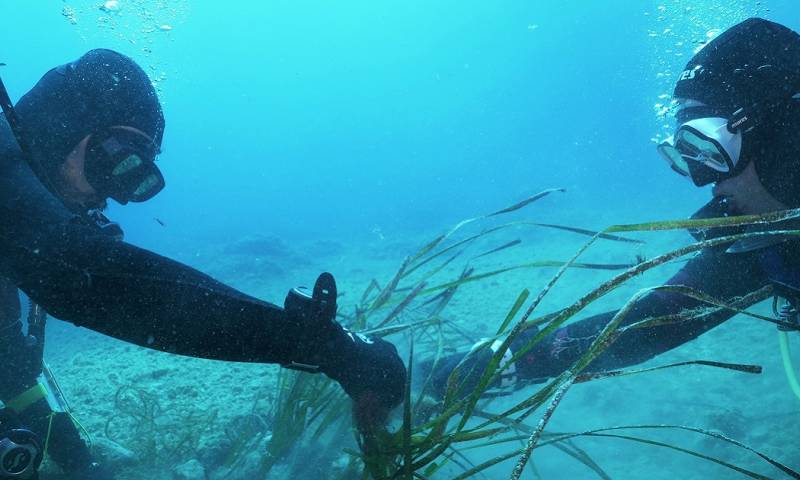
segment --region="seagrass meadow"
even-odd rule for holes
[[[599,231],[535,220],[537,210],[568,198],[562,189],[548,189],[508,208],[462,221],[414,248],[390,269],[392,255],[375,259],[382,268],[367,273],[362,284],[346,283],[340,297],[339,320],[357,329],[388,338],[400,347],[410,372],[405,399],[385,430],[358,432],[350,417],[350,403],[339,387],[324,376],[250,365],[235,366],[151,353],[98,338],[89,341],[98,353],[106,349],[128,367],[117,368],[101,388],[114,402],[91,402],[86,379],[105,371],[104,362],[74,358],[57,372],[74,402],[76,414],[102,442],[110,440],[130,450],[130,458],[121,464],[123,478],[170,478],[198,463],[209,478],[458,478],[643,478],[798,478],[795,437],[797,403],[783,377],[776,340],[743,353],[740,345],[726,345],[718,338],[694,343],[629,370],[585,374],[584,368],[626,330],[682,321],[723,307],[740,313],[733,321],[753,337],[774,337],[778,321],[766,307],[773,293],[768,288],[729,304],[682,286],[660,286],[658,271],[678,268],[682,259],[698,250],[744,238],[800,234],[791,227],[798,211],[758,216],[616,225]],[[526,347],[514,353],[516,359],[556,327],[589,310],[610,296],[621,307],[585,355],[560,376],[504,396],[489,387],[503,371],[503,352],[518,334],[535,325],[540,329]],[[472,391],[459,394],[458,384],[471,372],[453,371],[444,400],[427,395],[429,378],[414,378],[420,359],[436,362],[449,353],[468,350],[480,338],[503,341]],[[634,300],[660,288],[703,300],[707,308],[620,326]],[[750,225],[750,232],[698,243],[687,242],[662,252],[650,246],[659,236],[682,233],[685,228],[717,228],[734,225]],[[563,258],[551,258],[523,253],[524,239],[540,229],[564,242]],[[592,280],[565,293],[562,284],[575,284],[582,276]],[[742,333],[732,333],[730,343],[740,342]],[[147,367],[155,360],[163,367],[154,371]],[[507,301],[486,306],[493,297]]]

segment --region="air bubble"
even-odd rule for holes
[[[100,8],[100,10],[107,12],[116,12],[120,10],[120,8],[118,0],[106,0]]]

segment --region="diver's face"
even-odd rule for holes
[[[105,206],[106,198],[100,198],[97,192],[91,185],[86,177],[85,168],[87,144],[92,135],[90,134],[81,140],[67,157],[59,169],[58,182],[59,192],[65,201],[71,204],[94,208],[101,208]],[[128,126],[114,126],[110,128],[116,128],[131,131],[144,137],[149,141],[153,141],[147,134],[138,129]]]
[[[85,174],[85,162],[87,143],[92,135],[87,135],[78,144],[67,157],[65,161],[61,166],[59,170],[58,181],[59,191],[65,201],[69,203],[85,206],[99,203],[102,199],[98,198],[97,192],[89,183]]]
[[[773,197],[762,184],[759,178],[753,161],[751,160],[740,174],[736,176],[717,181],[713,186],[712,193],[714,197],[726,197],[730,205],[740,214],[759,214],[786,209],[787,207]],[[676,116],[682,123],[717,115],[717,113],[712,113],[713,109],[704,103],[693,99],[679,99]],[[739,159],[738,153],[733,157],[730,153],[733,149],[724,145],[723,147],[735,164]]]
[[[764,187],[759,179],[753,162],[751,161],[739,175],[715,183],[712,190],[713,197],[726,197],[734,209],[741,214],[760,214],[787,209],[787,207],[773,197]]]

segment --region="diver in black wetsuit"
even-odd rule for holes
[[[279,363],[287,367],[323,373],[337,381],[353,400],[356,419],[363,429],[381,420],[401,401],[406,371],[392,344],[349,332],[335,321],[336,293],[332,275],[322,274],[311,296],[297,289],[290,291],[284,308],[247,296],[189,267],[121,241],[121,231],[99,214],[108,197],[122,203],[146,201],[161,190],[165,183],[156,163],[165,124],[155,91],[145,73],[131,59],[110,50],[92,50],[74,62],[52,69],[13,107],[1,98],[8,122],[0,120],[0,386],[0,398],[4,407],[0,412],[0,478],[36,478],[35,466],[41,459],[41,443],[47,439],[49,454],[73,479],[112,479],[111,473],[97,467],[68,416],[52,415],[46,392],[37,378],[42,372],[41,339],[23,334],[17,288],[54,317],[137,345],[183,355],[240,362]]]
[[[695,215],[709,217],[742,214],[756,214],[800,207],[800,35],[786,27],[761,19],[750,19],[727,30],[708,44],[690,60],[675,86],[674,97],[678,102],[677,129],[674,136],[658,147],[673,170],[689,178],[699,187],[713,183],[713,200]],[[777,286],[783,297],[796,297],[800,289],[800,241],[775,237],[759,242],[741,242],[701,251],[665,284],[692,287],[724,301],[740,298],[769,284]],[[558,329],[538,343],[506,371],[496,386],[514,388],[559,375],[578,360],[616,312],[609,312],[581,320]],[[587,368],[591,371],[607,371],[640,363],[694,339],[730,318],[735,313],[724,309],[691,320],[651,328],[631,330],[622,335]],[[701,302],[676,293],[656,291],[640,299],[622,322],[627,325],[649,318],[673,314],[703,306]],[[491,355],[491,349],[485,348],[466,358],[461,370],[467,373],[462,387],[465,392],[474,387],[483,369],[470,367],[485,365]],[[466,355],[457,354],[443,359],[433,376],[433,389],[438,396],[443,395],[449,374]],[[526,344],[536,333],[529,329],[511,344],[512,353]]]

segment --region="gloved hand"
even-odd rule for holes
[[[421,375],[416,377],[426,379],[430,374],[430,393],[439,400],[443,399],[446,395],[449,377],[454,370],[459,366],[459,375],[457,379],[457,384],[456,398],[463,398],[469,395],[477,386],[480,379],[494,352],[487,346],[480,348],[480,342],[474,345],[470,352],[454,354],[441,358],[436,366],[435,370],[431,371],[434,366],[432,360],[422,362],[420,366]],[[500,383],[496,382],[490,388],[496,387]]]
[[[343,329],[346,338],[340,341],[337,349],[322,367],[324,373],[338,382],[354,402],[354,411],[357,425],[362,432],[371,430],[384,424],[390,411],[402,402],[406,379],[406,369],[395,348],[391,343],[378,338],[372,338]]]
[[[452,372],[458,367],[459,371],[456,398],[463,398],[469,395],[477,387],[486,367],[502,342],[499,340],[494,342],[482,341],[475,344],[469,352],[454,354],[441,358],[433,371],[433,360],[420,362],[420,374],[415,377],[425,379],[430,375],[430,383],[428,387],[432,395],[439,399],[443,399],[446,394],[448,381]],[[526,356],[516,363],[504,369],[500,377],[489,385],[489,389],[500,389],[506,392],[519,388],[528,383],[541,383],[541,379],[531,378],[532,369],[528,364],[531,357]],[[513,354],[530,341],[539,331],[538,327],[533,326],[523,332],[514,340],[501,361],[501,366],[511,359]]]
[[[356,420],[360,431],[370,430],[384,423],[389,412],[402,402],[406,376],[406,369],[395,348],[392,344],[381,339],[368,337],[348,330],[335,321],[336,309],[336,284],[331,274],[325,272],[318,278],[311,296],[300,289],[292,289],[286,297],[285,308],[288,322],[293,323],[303,336],[293,356],[293,362],[283,366],[311,372],[321,372],[339,383],[353,401]]]

